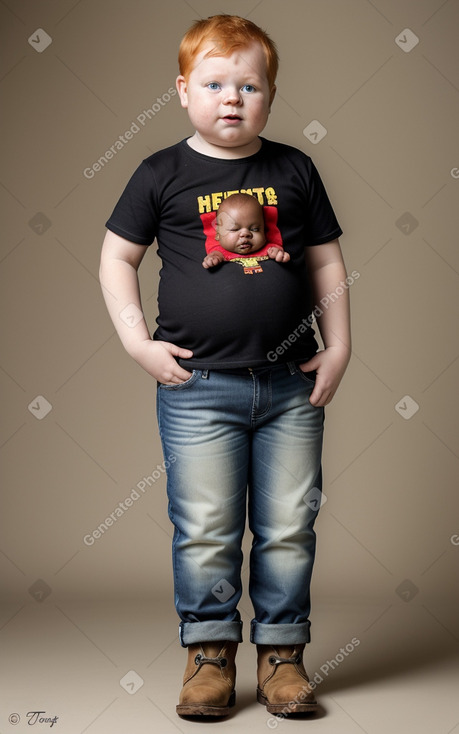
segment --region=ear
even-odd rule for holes
[[[271,90],[270,94],[269,103],[269,109],[271,112],[271,107],[274,100],[277,89],[275,85],[274,85]]]
[[[212,222],[212,227],[215,231],[214,235],[213,236],[215,240],[218,240],[219,239],[218,228],[218,219],[219,218],[215,217]]]
[[[185,78],[183,75],[179,75],[176,80],[176,86],[179,96],[182,108],[188,108],[187,83]]]

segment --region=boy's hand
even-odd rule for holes
[[[318,352],[312,359],[307,362],[299,365],[300,369],[305,372],[316,371],[316,379],[315,386],[309,400],[312,405],[316,407],[321,407],[330,403],[339,385],[348,364],[350,357],[350,352],[346,347],[332,346]]]
[[[270,259],[274,259],[278,262],[288,262],[290,259],[290,255],[282,249],[276,246],[272,246],[267,250],[267,254]]]
[[[150,339],[141,342],[136,348],[132,356],[145,371],[161,383],[168,384],[180,384],[191,378],[191,373],[184,369],[179,365],[174,357],[179,357],[184,359],[189,358],[193,355],[192,350],[181,348],[171,343],[163,341],[155,341]]]
[[[202,264],[204,268],[208,269],[209,268],[214,267],[224,261],[224,257],[222,253],[218,251],[216,251],[207,255],[204,259]]]

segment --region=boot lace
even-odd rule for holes
[[[270,655],[269,659],[269,663],[274,666],[281,664],[297,664],[301,663],[302,657],[301,653],[288,658],[283,658],[277,655]]]
[[[227,667],[227,659],[224,657],[207,657],[199,653],[195,656],[194,663],[200,666],[206,663],[216,664],[221,668]]]

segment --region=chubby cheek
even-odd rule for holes
[[[206,100],[202,97],[200,93],[193,89],[188,89],[188,92],[186,96],[187,100],[187,104],[186,105],[189,115],[198,115],[201,110],[206,107]]]
[[[200,127],[205,129],[211,125],[215,117],[215,112],[212,107],[212,105],[207,104],[203,101],[202,103],[198,103],[194,102],[188,109],[188,113],[191,121]]]
[[[266,123],[268,119],[269,115],[269,108],[268,106],[264,104],[260,104],[257,110],[254,115],[254,117],[257,121],[258,122],[264,126]]]

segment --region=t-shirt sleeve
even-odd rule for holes
[[[337,238],[343,234],[342,230],[338,222],[320,175],[311,159],[309,159],[310,170],[307,191],[308,200],[306,210],[308,238],[305,244],[309,246],[324,244]]]
[[[157,233],[158,217],[154,176],[152,171],[144,160],[131,177],[105,226],[114,233],[136,244],[149,245],[154,241]]]

